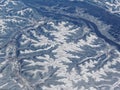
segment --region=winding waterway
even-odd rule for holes
[[[46,2],[48,1],[44,2],[36,0],[33,2],[32,0],[28,0],[28,1],[23,0],[24,3],[30,7],[34,8],[37,11],[44,16],[54,19],[59,20],[66,20],[76,24],[79,25],[81,20],[85,22],[88,26],[91,25],[92,25],[93,29],[94,27],[94,31],[97,35],[97,36],[103,39],[111,45],[114,46],[120,51],[120,48],[119,41],[117,42],[112,40],[106,35],[104,35],[104,31],[102,34],[102,32],[97,26],[95,23],[95,22],[90,21],[81,17],[77,17],[73,15],[75,14],[74,12],[72,16],[68,15],[62,13],[62,14],[57,12],[57,10],[62,7],[62,6],[65,7],[78,7],[84,9],[86,13],[87,13],[95,17],[95,18],[99,18],[99,20],[103,21],[105,24],[110,25],[111,25],[111,28],[109,28],[117,34],[118,33],[120,33],[115,31],[118,30],[120,26],[120,17],[117,16],[106,11],[102,8],[95,6],[85,2],[72,2],[72,3],[67,1],[55,2],[52,1],[48,3]],[[50,10],[46,11],[45,9],[45,12],[43,8],[43,10],[38,7],[36,7],[38,3],[43,6],[44,5],[48,7],[55,6],[53,5],[58,5],[58,9],[56,9],[56,13],[55,11],[48,11]],[[69,13],[69,11],[65,12],[68,13]],[[106,31],[108,31],[107,29]],[[112,35],[111,37],[113,37]],[[35,4],[32,4],[33,3]]]

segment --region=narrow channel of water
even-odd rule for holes
[[[111,31],[115,31],[119,29],[120,25],[119,22],[120,24],[120,17],[118,17],[115,15],[108,12],[103,9],[89,4],[85,2],[72,2],[72,3],[68,1],[62,2],[52,2],[54,1],[50,2],[50,4],[46,4],[46,2],[43,2],[43,6],[44,5],[52,7],[50,6],[55,5],[55,3],[59,5],[59,9],[61,7],[67,6],[74,7],[76,6],[80,8],[83,8],[85,11],[86,12],[91,15],[97,18],[100,18],[98,19],[109,25],[112,25],[112,28],[110,29],[115,29]],[[37,4],[42,5],[42,3],[37,0],[35,1],[37,2],[30,0],[29,0],[28,4],[26,0],[25,3],[26,4],[31,7],[38,11],[38,12],[44,16],[54,19],[59,20],[65,20],[69,21],[78,25],[80,24],[80,20],[84,20],[82,21],[86,22],[87,25],[91,24],[94,29],[94,31],[97,35],[99,37],[103,39],[108,43],[113,46],[115,46],[120,52],[120,45],[117,43],[111,40],[106,36],[105,36],[101,33],[99,28],[97,27],[95,23],[82,18],[75,17],[67,15],[55,13],[56,12],[49,12],[42,10],[38,9],[35,5]],[[34,2],[33,6],[32,3],[32,2]]]

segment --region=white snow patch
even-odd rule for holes
[[[6,26],[4,21],[1,19],[0,20],[0,33],[5,33]]]
[[[24,15],[26,15],[24,14],[28,12],[31,13],[32,11],[32,9],[30,8],[26,8],[26,9],[18,11],[17,14],[19,14],[23,16]]]

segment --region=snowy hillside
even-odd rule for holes
[[[72,1],[84,1],[90,3],[99,7],[101,7],[114,14],[116,14],[120,15],[120,0],[69,0]]]
[[[100,8],[97,8],[92,11],[95,6],[89,3],[84,2],[84,1],[77,3],[73,1],[65,0],[30,0],[1,0],[0,3],[0,90],[119,90],[120,86],[120,48],[119,35],[116,28],[120,27],[119,26],[119,17],[113,15]],[[100,0],[96,3],[95,1],[94,4],[108,3],[109,2],[102,2]],[[115,32],[114,36],[108,32]],[[111,0],[109,3],[116,3]],[[100,17],[101,13],[104,14]]]

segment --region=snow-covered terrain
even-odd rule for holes
[[[113,2],[112,0],[94,0],[94,2],[90,2],[90,0],[80,0],[78,1],[72,0],[14,0],[0,0],[0,90],[119,90],[120,86],[120,51],[119,26],[119,16],[114,15],[113,11],[107,12],[104,5],[113,5],[117,0]],[[102,5],[99,7],[95,6],[97,5]],[[111,31],[114,35],[110,33]],[[108,9],[111,10],[111,8]]]
[[[72,1],[84,1],[92,4],[105,9],[110,12],[114,14],[116,14],[120,15],[120,0],[69,0]]]

